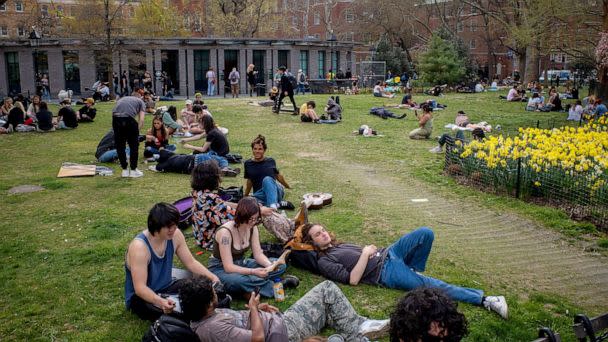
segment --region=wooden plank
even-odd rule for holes
[[[61,167],[57,176],[59,178],[72,177],[95,176],[96,166],[94,165],[87,165],[71,163],[64,163]]]

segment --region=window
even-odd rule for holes
[[[8,30],[7,26],[0,26],[0,36],[4,36],[4,37],[8,36]]]
[[[17,34],[19,37],[23,37],[26,36],[25,28],[20,26],[20,27],[17,28]]]
[[[49,16],[48,9],[48,5],[42,5],[41,8],[41,13],[42,17],[46,17],[45,18]]]
[[[457,32],[463,32],[464,28],[464,26],[462,21],[458,21],[457,24]]]
[[[0,11],[6,11],[6,3],[2,3],[4,4],[0,4]]]
[[[470,49],[476,49],[476,40],[474,39],[473,38],[470,42]]]
[[[5,52],[6,70],[6,75],[8,86],[8,92],[21,93],[20,75],[19,66],[18,52]]]
[[[344,33],[344,41],[348,41],[350,42],[354,41],[354,32],[350,31],[352,32],[348,32]]]
[[[320,34],[317,33],[312,36],[316,39],[320,39]]]
[[[297,27],[298,25],[298,17],[294,15],[293,17],[292,15],[292,25],[293,27]]]
[[[309,61],[309,52],[306,50],[301,50],[300,53],[300,69],[302,69],[303,73],[308,76],[309,69],[308,65]]]
[[[472,20],[470,22],[470,31],[473,32],[477,31],[477,26],[476,21]]]
[[[16,1],[15,4],[15,11],[18,12],[22,12],[24,11],[24,7],[22,2],[20,1]]]
[[[345,21],[348,23],[352,23],[354,20],[354,15],[352,9],[346,9],[344,12],[345,17]]]
[[[322,78],[321,79],[325,78],[325,71],[326,55],[325,51],[319,51],[318,54],[318,78]]]
[[[320,25],[320,14],[317,12],[314,13],[313,24],[316,25]]]

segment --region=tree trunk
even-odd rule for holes
[[[598,71],[598,84],[595,91],[596,96],[597,96],[604,100],[604,101],[608,100],[608,67],[604,66],[601,66]],[[608,32],[608,0],[603,0],[603,28],[604,32]]]
[[[526,47],[525,74],[525,83],[537,80],[539,75],[538,74],[538,63],[539,59],[538,52],[535,47],[530,45],[530,46]]]
[[[525,51],[525,49],[523,53],[518,53],[516,57],[514,58],[518,58],[518,70],[520,74],[520,80],[521,82],[525,82],[526,78],[526,63],[527,55]]]

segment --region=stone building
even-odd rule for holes
[[[104,46],[74,39],[44,39],[22,39],[0,40],[0,96],[12,93],[33,94],[39,90],[39,78],[44,74],[48,75],[50,92],[54,98],[61,89],[71,89],[76,95],[81,94],[97,80],[107,81],[107,71],[111,70],[120,75],[124,71],[128,72],[130,83],[141,77],[146,70],[156,76],[165,71],[173,82],[176,95],[191,96],[197,91],[207,92],[207,84],[205,74],[211,66],[219,76],[218,95],[224,95],[224,83],[231,69],[235,66],[241,73],[241,91],[245,92],[247,88],[245,73],[248,64],[253,63],[259,72],[258,83],[270,85],[274,71],[283,64],[295,74],[299,68],[310,75],[324,75],[331,67],[332,57],[342,70],[354,68],[353,42],[255,39],[219,39],[193,38],[120,40],[110,61],[104,58]],[[159,77],[155,77],[153,86],[157,93],[161,93],[162,85]]]

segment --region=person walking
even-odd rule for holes
[[[298,115],[299,109],[295,103],[293,86],[289,78],[286,73],[286,67],[282,65],[279,69],[280,79],[280,96],[278,101],[278,105],[275,113],[279,113],[282,102],[285,97],[289,97],[294,109],[292,115]]]
[[[215,87],[217,80],[216,74],[213,68],[211,67],[210,67],[206,74],[206,77],[208,82],[207,95],[211,96],[215,95]]]
[[[122,177],[128,177],[135,178],[143,176],[143,172],[137,169],[138,158],[139,132],[144,123],[145,109],[145,104],[141,98],[144,89],[135,89],[131,96],[126,96],[119,99],[112,111],[112,125],[115,136],[115,145],[122,170]],[[130,149],[130,168],[129,170],[125,151],[127,142]]]
[[[305,94],[306,76],[302,69],[299,69],[297,75],[297,85],[296,94],[302,93],[300,94]]]
[[[237,70],[236,67],[233,67],[232,70],[229,75],[229,80],[231,88],[231,93],[233,98],[238,98],[239,90],[240,74]]]

